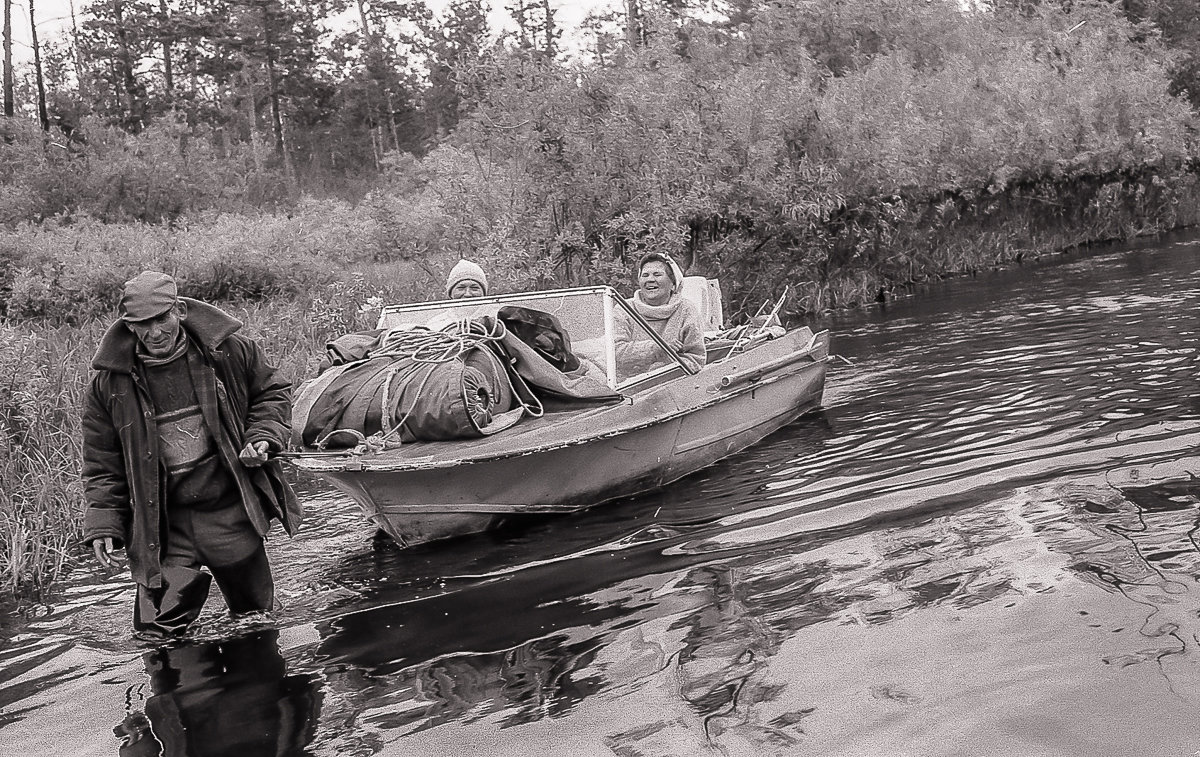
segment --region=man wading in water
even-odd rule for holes
[[[135,636],[154,639],[182,635],[199,614],[214,577],[233,614],[273,609],[274,585],[263,542],[272,519],[278,519],[291,535],[301,517],[297,499],[269,454],[283,450],[290,432],[290,384],[277,377],[255,341],[238,333],[241,323],[216,307],[178,295],[175,281],[166,274],[147,271],[126,282],[119,305],[120,319],[105,333],[92,364],[96,372],[83,408],[83,470],[87,504],[83,534],[99,561],[110,569],[125,562],[113,552],[125,548],[137,592],[133,622]]]

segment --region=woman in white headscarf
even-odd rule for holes
[[[638,265],[638,289],[629,302],[663,340],[678,353],[685,363],[697,370],[706,363],[706,351],[699,316],[695,306],[680,294],[683,280],[682,271],[670,256],[660,253],[648,253],[641,258]],[[615,343],[617,360],[623,375],[634,375],[674,361],[649,335],[643,333],[629,318],[619,318],[615,325]]]

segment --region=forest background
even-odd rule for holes
[[[507,0],[508,29],[492,30],[484,0],[451,0],[435,15],[422,2],[399,0],[79,0],[69,35],[33,44],[29,62],[14,64],[6,30],[0,144],[0,582],[17,595],[37,597],[80,557],[79,404],[91,357],[124,280],[145,267],[172,272],[186,294],[221,304],[242,317],[293,381],[310,377],[328,337],[371,324],[378,303],[441,296],[445,272],[460,255],[482,262],[496,290],[628,281],[631,263],[648,250],[669,252],[694,272],[722,279],[730,311],[745,311],[791,283],[793,315],[870,302],[932,277],[970,272],[1092,241],[1153,233],[1196,223],[1199,204],[1200,9],[1194,0],[755,0],[626,0],[618,11],[589,15],[567,51],[549,0]]]

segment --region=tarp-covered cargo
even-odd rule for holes
[[[621,397],[606,385],[593,364],[581,363],[570,351],[570,341],[555,318],[538,318],[536,313],[522,312],[522,335],[535,346],[527,344],[499,320],[489,317],[452,322],[437,330],[419,324],[346,335],[328,344],[325,372],[299,389],[293,418],[294,442],[298,447],[353,447],[371,436],[385,444],[478,437],[508,429],[525,415],[541,415],[547,402],[553,409],[562,405],[613,401]],[[576,370],[564,371],[547,361],[549,357],[559,366],[572,365]],[[535,319],[544,331],[527,326]]]

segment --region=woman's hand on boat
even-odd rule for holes
[[[97,561],[107,568],[122,568],[127,560],[122,556],[115,554],[116,551],[123,548],[115,546],[113,537],[103,537],[92,540],[92,545]]]
[[[248,442],[239,454],[239,458],[244,466],[251,467],[260,467],[268,461],[269,445],[267,441],[259,441],[257,442]]]

